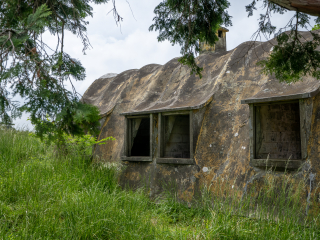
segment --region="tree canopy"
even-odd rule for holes
[[[188,65],[191,69],[191,73],[194,72],[201,77],[201,69],[197,64],[195,58],[196,54],[200,52],[199,41],[205,42],[210,45],[214,45],[217,40],[215,34],[220,25],[227,27],[232,24],[231,17],[227,11],[231,3],[227,0],[164,0],[155,9],[155,14],[154,23],[149,30],[159,30],[158,41],[168,40],[173,44],[180,44],[182,57],[178,60],[182,63]],[[265,14],[260,14],[259,23],[259,28],[253,36],[253,41],[257,41],[262,34],[267,38],[269,38],[274,35],[277,39],[278,43],[274,48],[272,53],[267,60],[263,60],[259,63],[263,68],[264,74],[274,74],[280,81],[293,82],[300,80],[302,76],[309,74],[318,79],[320,78],[319,65],[320,67],[319,52],[315,50],[320,44],[320,39],[318,33],[311,32],[314,41],[301,42],[302,37],[298,31],[304,29],[311,29],[310,17],[307,13],[302,13],[297,11],[293,18],[285,25],[278,30],[272,23],[272,14],[284,14],[289,10],[277,4],[285,1],[253,0],[250,4],[245,7],[249,17],[253,16],[253,12],[257,9],[259,2],[265,10]],[[316,23],[320,22],[318,17]]]
[[[79,61],[66,53],[64,47],[64,34],[66,30],[78,36],[83,44],[83,53],[90,45],[86,32],[86,27],[88,23],[85,18],[93,15],[91,4],[100,4],[108,2],[107,0],[39,0],[34,1],[18,0],[3,0],[0,4],[0,117],[3,123],[8,123],[25,111],[29,113],[31,122],[35,126],[36,134],[41,137],[47,133],[49,141],[60,136],[65,132],[75,135],[81,135],[85,132],[94,133],[97,129],[99,117],[99,112],[97,108],[80,101],[81,97],[74,88],[70,91],[64,86],[68,81],[72,84],[72,80],[81,81],[85,79],[85,70]],[[56,46],[53,50],[42,40],[42,36],[47,31],[56,38]],[[21,96],[26,101],[22,104],[12,101],[12,96]]]
[[[24,111],[28,112],[32,123],[35,127],[36,134],[41,137],[45,134],[51,139],[58,137],[65,133],[76,135],[81,135],[86,132],[95,133],[99,124],[99,112],[97,108],[81,101],[81,97],[74,88],[70,91],[64,86],[67,82],[80,81],[86,79],[85,70],[79,61],[68,54],[64,48],[65,31],[69,31],[81,39],[84,53],[90,45],[86,32],[87,21],[86,17],[93,16],[91,4],[106,4],[109,0],[1,0],[0,5],[0,122],[9,123]],[[154,23],[150,26],[149,31],[159,31],[158,41],[168,40],[173,44],[180,44],[182,57],[178,61],[190,67],[191,73],[195,73],[201,77],[201,69],[196,62],[196,56],[200,51],[199,41],[212,45],[218,40],[216,33],[220,26],[228,27],[232,25],[232,19],[227,10],[231,3],[227,0],[162,0],[155,9]],[[277,29],[271,22],[272,14],[285,14],[288,10],[281,5],[280,0],[254,0],[245,8],[250,18],[260,2],[265,9],[265,14],[260,15],[258,31],[254,35],[254,41],[262,34],[269,37],[275,34],[278,42],[269,58],[260,62],[265,74],[274,74],[281,81],[291,82],[298,81],[302,76],[309,74],[318,79],[320,75],[319,68],[319,52],[315,50],[320,44],[320,40],[317,32],[310,32],[313,36],[313,41],[302,42],[298,30],[310,28],[310,16],[296,8],[296,14],[283,28]],[[52,34],[56,39],[56,46],[52,49],[41,37],[46,32]],[[118,14],[115,4],[116,0],[112,0],[114,17],[116,22],[122,21],[122,17]],[[26,101],[22,104],[12,101],[12,97],[18,95]],[[319,17],[315,23],[320,23]]]
[[[195,53],[200,53],[200,48],[199,41],[206,42],[210,45],[214,45],[218,38],[215,34],[221,25],[227,26],[231,26],[231,18],[227,11],[230,4],[227,0],[218,0],[214,1],[210,0],[167,0],[161,2],[154,10],[155,15],[154,19],[154,24],[150,26],[150,31],[155,30],[159,31],[158,41],[168,40],[173,44],[180,44],[182,57],[178,60],[183,64],[188,65],[191,69],[191,73],[196,73],[201,77],[201,68],[195,63]]]

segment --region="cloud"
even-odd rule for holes
[[[82,94],[95,79],[107,73],[120,73],[129,69],[137,69],[151,63],[164,64],[171,59],[180,55],[179,51],[180,51],[179,47],[172,47],[170,42],[158,43],[156,39],[157,34],[146,32],[139,29],[129,35],[124,39],[118,40],[112,37],[110,37],[103,39],[99,36],[91,36],[91,41],[94,47],[86,56],[82,58],[82,62],[87,70],[87,77],[85,81],[77,84],[78,90]]]

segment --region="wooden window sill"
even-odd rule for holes
[[[293,160],[275,159],[254,159],[250,161],[250,165],[256,167],[273,167],[287,169],[296,169],[300,168],[304,161],[302,160]]]
[[[140,156],[136,156],[130,157],[122,156],[121,159],[123,161],[127,161],[142,162],[152,162],[152,158],[150,157],[141,156],[140,158]]]
[[[192,165],[194,164],[194,160],[190,158],[157,158],[156,161],[157,164],[175,164],[188,165]]]

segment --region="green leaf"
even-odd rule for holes
[[[289,83],[294,82],[301,80],[303,76],[309,75],[317,79],[320,79],[320,72],[319,68],[320,64],[320,52],[316,50],[320,45],[320,39],[319,34],[311,33],[313,37],[313,41],[302,41],[302,37],[298,35],[298,36],[293,32],[289,33],[283,33],[277,37],[278,45],[275,46],[271,54],[267,60],[261,61],[257,64],[263,68],[262,72],[265,74],[275,74],[275,77],[281,82],[285,82]]]
[[[214,1],[208,0],[188,0],[184,1],[178,0],[164,0],[154,9],[155,16],[153,20],[155,23],[150,26],[149,31],[159,31],[158,41],[164,41],[168,40],[172,45],[179,44],[181,47],[181,52],[182,56],[178,61],[191,68],[191,73],[196,73],[200,78],[202,69],[195,63],[195,55],[200,52],[199,40],[213,46],[218,39],[216,34],[221,25],[230,26],[231,24],[231,18],[226,10],[230,4],[228,0],[218,0]]]

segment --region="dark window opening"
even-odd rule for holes
[[[275,159],[294,160],[301,159],[301,147],[300,126],[299,103],[293,103],[279,104],[255,106],[256,118],[255,135],[256,133],[255,142],[256,150],[255,154],[257,159]]]
[[[150,156],[150,119],[148,118],[137,118],[135,119],[130,119],[131,128],[131,132],[130,137],[131,135],[131,141],[129,141],[131,144],[131,156]]]
[[[189,115],[172,115],[164,117],[164,158],[190,158],[190,122]]]
[[[218,37],[221,38],[222,38],[222,31],[219,30],[218,33]]]

